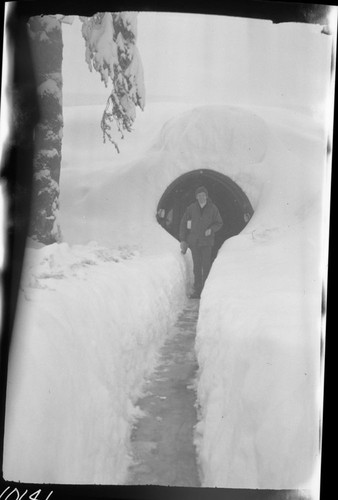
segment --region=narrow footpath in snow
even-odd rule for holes
[[[132,449],[134,457],[134,464],[130,467],[127,485],[156,485],[198,487],[200,484],[193,437],[194,427],[197,421],[197,417],[195,405],[196,399],[194,384],[197,368],[197,364],[194,348],[199,305],[199,300],[189,300],[179,317],[161,351],[161,360],[153,375],[147,381],[148,390],[145,396],[138,401],[138,405],[145,414],[137,423],[132,434]]]

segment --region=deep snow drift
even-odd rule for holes
[[[203,293],[198,326],[197,347],[199,367],[198,396],[201,409],[200,422],[197,428],[196,440],[205,486],[260,488],[309,488],[316,485],[319,464],[321,399],[320,389],[321,295],[322,276],[319,264],[320,251],[317,246],[319,234],[318,217],[311,214],[299,223],[256,230],[254,224],[239,236],[228,241],[219,253]]]
[[[135,410],[133,403],[142,386],[142,377],[155,365],[156,353],[184,298],[191,256],[181,257],[178,243],[156,223],[157,204],[166,187],[180,175],[193,169],[208,168],[226,174],[244,190],[256,212],[242,234],[227,241],[221,248],[202,295],[198,326],[197,351],[200,368],[197,390],[201,419],[195,436],[204,486],[263,488],[300,488],[312,477],[319,454],[320,320],[320,295],[323,259],[323,207],[326,142],[325,131],[306,115],[274,109],[249,110],[227,106],[205,106],[178,114],[168,121],[156,139],[152,134],[148,150],[135,135],[140,159],[114,166],[114,160],[100,144],[100,137],[89,134],[86,121],[69,122],[66,115],[62,180],[62,228],[66,244],[30,251],[34,265],[28,267],[22,289],[22,307],[11,359],[6,427],[4,472],[7,479],[62,482],[123,482],[128,462],[128,437]],[[80,150],[74,147],[83,127],[88,132]],[[86,156],[92,168],[96,150],[95,168],[78,174]],[[86,109],[86,120],[91,121],[97,109]],[[75,107],[68,116],[75,116]]]
[[[6,421],[4,470],[6,478],[30,482],[120,484],[124,482],[127,468],[130,462],[129,439],[133,420],[138,413],[133,405],[141,393],[144,377],[152,371],[156,362],[158,350],[184,299],[185,268],[170,254],[148,257],[128,248],[113,250],[93,244],[71,247],[64,243],[28,251],[26,274],[22,284],[20,307],[10,361],[9,392]]]

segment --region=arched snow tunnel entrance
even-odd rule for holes
[[[188,205],[195,201],[195,192],[198,187],[203,185],[208,189],[209,196],[218,208],[223,220],[223,227],[215,234],[215,243],[213,251],[213,258],[216,256],[219,249],[225,240],[241,232],[250,219],[253,213],[253,209],[248,198],[241,188],[233,181],[228,177],[221,173],[207,169],[195,170],[182,175],[170,184],[163,194],[159,202],[157,212],[157,219],[161,226],[177,239],[179,239],[179,227],[181,219]]]

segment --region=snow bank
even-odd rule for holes
[[[151,372],[156,363],[158,350],[185,297],[184,291],[186,279],[184,261],[169,253],[150,258],[142,256],[136,250],[129,247],[113,250],[93,244],[72,247],[64,244],[28,250],[26,271],[20,295],[20,307],[11,351],[6,419],[4,475],[7,480],[18,480],[27,482],[123,484],[130,460],[129,441],[132,423],[138,414],[135,402],[142,390],[143,378]]]
[[[181,175],[192,170],[208,168],[227,175],[243,189],[256,212],[242,234],[227,241],[219,252],[202,296],[196,350],[200,367],[197,389],[201,417],[195,438],[205,486],[268,488],[300,487],[309,477],[318,454],[319,415],[315,400],[319,383],[321,226],[326,137],[320,125],[303,114],[271,109],[246,109],[232,106],[174,107],[160,107],[145,123],[152,124],[135,131],[120,159],[101,143],[100,133],[93,132],[97,107],[76,108],[66,117],[61,185],[61,223],[65,244],[31,252],[38,254],[22,290],[22,304],[11,361],[9,405],[7,411],[5,477],[9,479],[107,483],[122,482],[128,462],[128,436],[136,410],[133,406],[145,375],[154,366],[157,351],[184,298],[186,282],[190,277],[190,256],[181,257],[178,242],[160,227],[156,220],[157,204],[167,186]],[[165,118],[170,118],[156,139],[155,133]],[[18,448],[21,456],[18,468]]]
[[[318,487],[320,447],[321,389],[323,383],[320,370],[321,318],[321,290],[327,256],[323,252],[326,237],[324,224],[325,216],[325,139],[322,131],[304,117],[303,122],[298,120],[296,132],[291,126],[283,130],[283,119],[278,127],[270,126],[266,152],[259,165],[254,165],[253,174],[259,171],[260,187],[254,198],[255,213],[245,230],[239,235],[225,242],[213,266],[202,295],[197,332],[197,354],[199,366],[197,389],[200,408],[200,421],[196,430],[196,443],[202,474],[203,485],[231,488],[261,488],[284,489]],[[254,194],[247,192],[250,199]]]
[[[148,150],[139,159],[131,160],[123,165],[115,166],[112,159],[102,158],[101,168],[97,170],[88,170],[77,180],[78,171],[75,167],[66,169],[62,174],[61,196],[61,223],[66,241],[86,243],[92,239],[106,245],[116,245],[121,239],[145,247],[156,245],[162,240],[166,247],[168,239],[163,241],[163,231],[158,225],[155,217],[158,201],[169,184],[181,175],[192,170],[207,168],[224,173],[233,179],[246,193],[255,209],[266,171],[261,161],[267,153],[271,134],[265,123],[257,114],[244,109],[227,106],[210,105],[179,112],[164,125],[158,137],[149,144]],[[74,127],[72,134],[76,145],[76,131]],[[155,231],[157,235],[155,239],[148,236]]]
[[[65,240],[74,243],[87,243],[90,239],[109,246],[128,242],[157,251],[177,243],[158,226],[156,219],[157,204],[168,185],[181,175],[192,170],[209,169],[225,174],[238,184],[247,195],[254,209],[260,213],[259,223],[268,227],[277,219],[306,208],[306,204],[321,197],[323,188],[323,171],[313,166],[322,164],[326,148],[324,133],[319,124],[296,112],[260,108],[249,110],[244,108],[222,105],[210,105],[184,110],[177,108],[178,114],[165,123],[157,138],[148,141],[148,151],[144,152],[138,142],[140,155],[138,159],[127,156],[125,164],[117,163],[98,148],[101,168],[86,170],[80,177],[70,145],[66,149],[72,157],[72,164],[65,153],[66,167],[62,174],[61,189],[61,223]],[[78,129],[72,127],[69,131],[69,144],[76,144]],[[98,137],[92,138],[92,145],[88,136],[87,150],[92,151],[97,144]],[[271,203],[277,195],[277,203]],[[156,126],[161,123],[157,116]],[[150,128],[146,131],[152,136]]]
[[[312,216],[306,223],[295,225],[287,229],[278,227],[263,231],[253,231],[231,239],[223,247],[214,265],[203,294],[198,325],[197,347],[199,367],[198,395],[201,412],[196,438],[204,485],[233,488],[297,488],[309,486],[318,465],[319,452],[320,398],[320,332],[321,276],[318,264],[318,251],[312,237],[312,224],[317,223]]]
[[[168,121],[147,153],[140,160],[133,162],[97,181],[90,172],[77,188],[81,193],[68,211],[77,222],[77,237],[84,242],[88,236],[108,245],[123,238],[136,242],[146,251],[175,251],[177,243],[156,224],[155,215],[158,200],[167,186],[179,176],[191,170],[208,168],[225,174],[238,184],[247,195],[256,212],[244,232],[225,243],[216,260],[202,296],[197,339],[197,353],[200,366],[198,392],[201,420],[195,433],[204,486],[263,488],[300,488],[313,480],[319,455],[319,424],[320,418],[318,392],[321,384],[319,368],[320,350],[320,321],[322,253],[324,211],[326,142],[324,127],[312,117],[292,111],[258,108],[248,109],[224,105],[198,107],[179,114]],[[102,212],[115,214],[108,226],[101,216]],[[91,219],[81,221],[81,214],[90,209]],[[68,239],[70,233],[65,222],[64,229]],[[94,182],[95,191],[88,190]],[[75,223],[68,219],[69,228]]]
[[[120,158],[108,147],[104,148],[99,130],[99,107],[74,108],[66,119],[61,190],[64,239],[65,243],[27,250],[24,279],[21,286],[19,306],[10,361],[6,415],[4,474],[6,479],[31,482],[123,484],[129,462],[129,438],[133,422],[139,411],[135,406],[146,376],[155,366],[159,349],[186,298],[186,287],[190,285],[190,256],[182,256],[177,242],[157,224],[153,207],[156,207],[156,185],[149,190],[149,181],[140,170],[138,174],[122,162],[140,153],[140,149],[128,147],[120,165],[115,160]],[[142,140],[137,133],[132,143],[142,149],[151,135]],[[151,125],[155,128],[162,115],[174,112],[164,107]]]

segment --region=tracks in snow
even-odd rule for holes
[[[200,486],[195,450],[193,442],[193,432],[197,419],[195,404],[196,398],[193,384],[196,376],[197,364],[194,348],[199,305],[199,301],[190,299],[180,315],[161,351],[161,360],[155,372],[148,380],[148,393],[136,403],[144,411],[145,416],[139,419],[132,433],[132,449],[134,457],[134,464],[130,467],[127,485],[155,485],[196,487]]]

